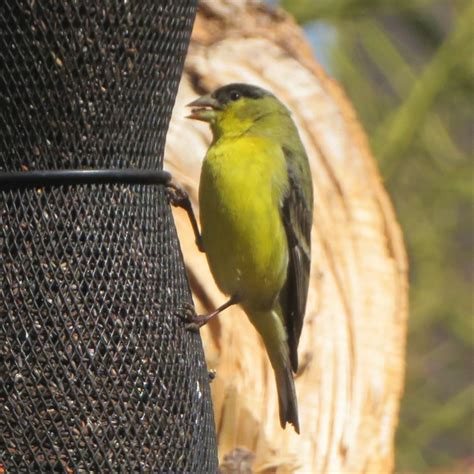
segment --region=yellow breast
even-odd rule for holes
[[[266,308],[270,306],[285,282],[288,259],[287,239],[281,218],[280,205],[288,183],[284,156],[280,148],[269,140],[261,137],[247,136],[217,141],[209,150],[203,164],[201,175],[199,199],[203,240],[210,268],[219,287],[229,295],[239,294],[248,306],[256,308]]]

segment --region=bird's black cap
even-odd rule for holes
[[[212,95],[219,103],[223,105],[229,102],[237,100],[243,97],[254,99],[258,99],[262,98],[266,96],[271,96],[272,94],[264,89],[256,86],[242,83],[233,83],[222,87],[214,91]]]

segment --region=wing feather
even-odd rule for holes
[[[281,296],[281,304],[287,330],[291,364],[294,372],[298,370],[298,360],[297,349],[303,325],[309,282],[311,255],[312,196],[312,186],[308,163],[305,155],[296,161],[291,150],[283,149],[286,157],[289,182],[289,186],[287,194],[282,205],[282,217],[287,237],[289,252],[289,261],[286,285]]]

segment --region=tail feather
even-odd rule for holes
[[[275,373],[276,384],[278,393],[280,422],[283,429],[286,427],[286,422],[292,424],[297,434],[300,432],[296,394],[288,347],[287,336],[284,324],[277,310],[263,312],[248,312],[251,321],[262,337],[273,368]]]
[[[275,370],[276,383],[278,392],[280,424],[284,429],[287,422],[293,425],[296,433],[300,433],[297,402],[296,394],[292,371],[289,364],[285,367],[282,367]]]

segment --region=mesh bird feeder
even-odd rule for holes
[[[169,177],[161,171],[165,137],[195,14],[196,0],[99,1],[5,0],[0,7],[0,245],[0,468],[8,472],[58,471],[63,472],[145,471],[212,472],[217,470],[215,433],[207,371],[199,336],[186,330],[178,315],[191,298],[164,186]]]

